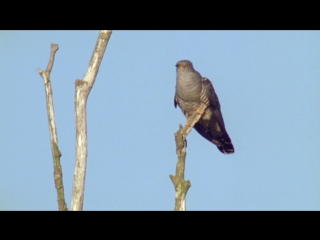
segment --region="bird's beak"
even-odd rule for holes
[[[176,65],[177,69],[183,69],[185,67],[182,65],[177,65],[179,64]]]

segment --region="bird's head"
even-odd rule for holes
[[[175,66],[176,66],[177,70],[177,72],[186,71],[194,71],[193,65],[191,61],[187,60],[181,60],[177,62]]]

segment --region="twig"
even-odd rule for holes
[[[175,188],[176,193],[175,198],[175,206],[174,211],[186,211],[186,195],[188,190],[191,186],[190,180],[185,181],[184,177],[185,165],[186,153],[186,149],[187,145],[186,138],[189,133],[194,126],[200,119],[201,115],[195,112],[193,116],[187,120],[186,126],[179,125],[179,130],[175,134],[176,150],[177,156],[178,154],[178,159],[176,167],[176,175],[171,175],[169,176]],[[204,112],[207,106],[206,104],[201,104],[199,111]]]
[[[73,191],[72,198],[71,209],[81,211],[83,208],[84,191],[85,179],[86,168],[87,154],[87,134],[86,111],[86,105],[89,93],[93,86],[97,74],[107,45],[112,31],[110,30],[104,30],[100,32],[100,33],[92,56],[89,65],[88,69],[85,76],[82,80],[76,80],[75,85],[76,90],[75,97],[75,104],[76,126],[76,159],[74,176]]]
[[[54,113],[52,90],[50,76],[53,66],[55,55],[58,49],[59,49],[57,44],[51,44],[51,53],[49,62],[46,71],[40,70],[42,69],[37,69],[38,72],[44,80],[45,87],[46,99],[48,118],[50,134],[52,155],[54,167],[54,175],[55,187],[57,192],[58,206],[60,211],[68,211],[67,206],[65,202],[63,182],[62,173],[62,169],[60,161],[61,153],[58,147],[57,129],[56,128]]]

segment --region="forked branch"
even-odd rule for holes
[[[76,126],[76,158],[75,167],[73,188],[71,208],[73,210],[78,210],[78,211],[83,209],[84,192],[85,180],[86,169],[87,155],[87,133],[86,110],[86,105],[89,94],[92,88],[96,78],[105,50],[112,32],[111,30],[104,30],[100,32],[93,54],[90,61],[88,69],[83,80],[76,80],[75,85],[76,90],[75,97],[75,104]]]
[[[65,201],[64,192],[62,172],[62,169],[60,161],[61,153],[58,147],[58,142],[57,131],[55,122],[52,90],[50,78],[50,75],[53,67],[55,55],[58,49],[59,49],[57,44],[51,44],[51,52],[49,62],[46,71],[40,70],[42,69],[37,69],[38,73],[40,74],[44,81],[46,98],[47,110],[49,127],[52,153],[54,168],[54,178],[55,186],[57,193],[58,207],[60,211],[68,211],[67,206]]]

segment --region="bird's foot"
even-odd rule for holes
[[[198,109],[196,109],[196,113],[201,114],[199,115],[204,115],[205,111],[202,112]]]

